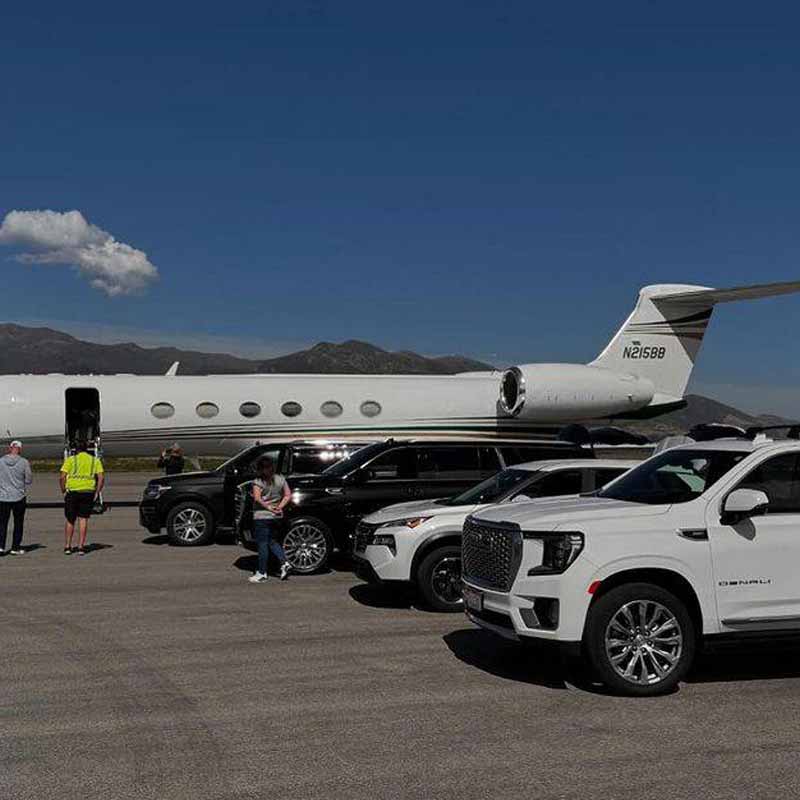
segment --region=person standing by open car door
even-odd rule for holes
[[[256,472],[257,476],[252,485],[253,509],[253,535],[258,547],[258,565],[257,572],[249,578],[250,582],[259,583],[267,580],[268,559],[270,550],[281,562],[280,579],[285,580],[289,573],[291,566],[286,559],[283,549],[276,538],[277,531],[283,516],[283,509],[290,502],[291,494],[287,481],[282,475],[276,474],[274,462],[268,457],[262,457],[257,461]]]

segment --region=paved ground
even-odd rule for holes
[[[797,759],[800,748],[800,658],[796,652],[739,653],[707,660],[675,695],[646,701],[621,699],[565,684],[558,664],[472,629],[461,617],[426,613],[363,587],[344,569],[320,576],[254,586],[245,582],[253,557],[231,544],[192,550],[174,549],[137,528],[134,510],[117,509],[95,523],[91,536],[96,549],[84,558],[62,556],[58,511],[31,512],[28,555],[0,559],[0,797],[4,800],[274,798],[658,798],[783,798],[799,796]]]

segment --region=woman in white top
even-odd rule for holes
[[[288,484],[283,476],[276,474],[273,460],[265,456],[257,461],[256,470],[257,477],[252,486],[253,508],[253,535],[258,547],[258,568],[256,573],[249,578],[250,582],[259,583],[266,581],[268,560],[270,551],[277,557],[281,565],[280,574],[281,580],[285,580],[291,568],[280,543],[275,539],[283,514],[284,507],[290,502],[291,494]]]

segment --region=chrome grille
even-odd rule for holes
[[[372,525],[362,521],[357,524],[354,540],[354,548],[355,552],[364,552],[367,546],[373,543],[374,537],[374,533],[378,526]]]
[[[522,547],[522,537],[519,529],[512,526],[481,523],[468,517],[463,530],[462,545],[462,566],[464,578],[475,584],[499,591],[509,592],[521,563]]]

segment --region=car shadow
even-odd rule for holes
[[[686,678],[686,683],[705,683],[800,678],[800,638],[794,638],[782,641],[758,640],[758,644],[754,642],[729,644],[714,647],[699,654],[693,667]]]
[[[157,534],[148,536],[141,540],[141,543],[149,545],[165,545],[169,544],[169,537],[165,534]]]
[[[455,657],[466,664],[503,679],[555,689],[567,690],[567,686],[568,671],[555,650],[522,645],[502,638],[490,632],[477,629],[460,629],[444,635],[443,640]]]
[[[361,583],[349,588],[349,594],[351,598],[360,604],[372,608],[395,609],[406,609],[415,608],[413,593],[409,590],[381,585]]]

